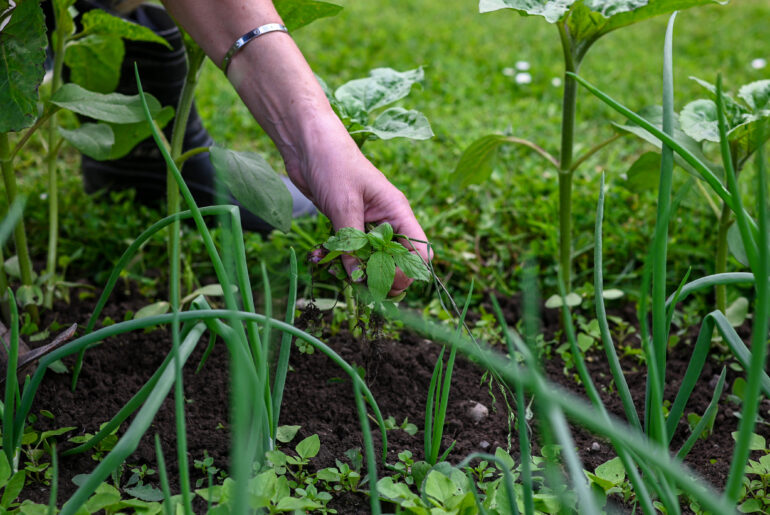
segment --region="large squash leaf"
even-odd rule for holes
[[[2,109],[0,116],[0,133],[22,130],[33,123],[37,110],[38,88],[44,77],[45,50],[47,42],[43,12],[37,0],[19,0],[16,6],[10,13],[4,14],[0,18],[0,74],[0,105]]]
[[[507,8],[513,9],[524,15],[538,15],[543,17],[550,23],[555,23],[568,18],[568,27],[578,49],[585,48],[597,39],[611,31],[652,17],[695,6],[712,3],[726,3],[727,0],[479,0],[479,12],[489,12]]]

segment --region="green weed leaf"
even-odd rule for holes
[[[749,447],[750,445],[750,450],[757,451],[763,451],[767,450],[766,441],[764,437],[752,432]],[[731,433],[733,440],[737,441],[738,431],[736,431]]]
[[[64,59],[66,64],[70,69],[70,81],[88,90],[101,93],[109,93],[115,90],[119,82],[122,62],[125,52],[125,48],[122,39],[100,34],[93,34],[74,41],[67,46]]]
[[[338,5],[326,2],[311,0],[275,0],[274,5],[285,25],[291,31],[296,30],[320,18],[336,16],[343,8]]]
[[[0,133],[20,130],[32,124],[37,113],[38,88],[44,76],[45,49],[47,45],[46,31],[43,13],[39,2],[31,0],[18,1],[12,13],[6,17],[7,24],[0,31],[0,104],[2,111],[0,118]]]
[[[160,301],[148,305],[143,307],[137,311],[134,315],[134,320],[165,314],[169,311],[170,305],[167,301]]]
[[[4,508],[8,508],[19,495],[24,487],[26,476],[26,470],[23,469],[16,472],[7,483],[1,499],[0,500],[0,505]]]
[[[281,178],[261,156],[253,153],[233,151],[218,147],[212,147],[210,153],[210,159],[219,177],[238,201],[250,211],[264,220],[272,226],[284,232],[288,232],[291,227],[293,201],[289,191]]]
[[[369,113],[374,110],[392,103],[403,98],[408,95],[413,85],[424,80],[424,69],[420,68],[403,72],[399,72],[391,68],[377,68],[370,71],[370,77],[361,79],[352,80],[337,88],[334,95],[349,118],[356,122],[366,125]]]
[[[53,96],[51,102],[60,107],[88,117],[103,121],[120,124],[127,123],[136,123],[144,121],[144,113],[139,95],[130,96],[117,93],[103,94],[89,91],[76,84],[70,84],[63,85]],[[150,95],[146,95],[149,108],[151,113],[155,113],[161,109],[159,101]]]
[[[4,452],[0,452],[0,489],[4,486],[10,477],[12,470],[7,457]]]
[[[730,324],[734,327],[740,326],[746,319],[749,313],[749,302],[747,298],[740,296],[728,306],[725,314]]]
[[[394,232],[392,227],[389,223],[385,222],[372,229],[368,234],[377,238],[381,241],[385,243],[389,242],[392,240]]]
[[[740,89],[738,95],[754,112],[770,109],[770,80],[759,80],[743,86]]]
[[[680,114],[680,123],[682,131],[697,142],[706,141],[719,142],[719,135],[717,109],[716,105],[712,100],[700,99],[689,103],[683,108]]]
[[[626,187],[630,190],[637,193],[648,190],[657,190],[660,178],[660,167],[661,157],[659,153],[650,151],[643,154],[632,164],[626,174]]]
[[[124,488],[124,492],[142,501],[151,502],[159,502],[164,500],[164,495],[161,490],[148,484],[144,484],[142,485],[128,488]]]
[[[285,425],[277,427],[277,433],[276,438],[279,442],[283,443],[287,443],[294,439],[301,426],[295,425]]]
[[[125,19],[111,15],[104,11],[99,9],[94,9],[87,12],[82,16],[83,34],[88,35],[97,34],[114,38],[122,38],[137,41],[153,42],[162,45],[171,50],[171,46],[165,39],[158,35],[149,28],[131,22]]]
[[[743,242],[738,225],[733,223],[728,230],[727,238],[728,248],[735,259],[748,268],[749,265],[748,257]]]
[[[352,252],[360,249],[367,245],[369,241],[365,233],[352,227],[343,227],[338,230],[336,234],[330,237],[324,245],[327,250],[345,252]]]
[[[428,268],[419,256],[410,252],[396,254],[393,256],[396,266],[402,270],[404,274],[413,279],[423,281],[428,281],[431,277],[430,272]]]
[[[597,476],[610,482],[615,485],[622,483],[626,476],[625,469],[620,458],[616,457],[598,466],[595,470]]]
[[[400,137],[418,140],[425,140],[430,138],[434,135],[429,122],[423,113],[415,110],[409,110],[399,107],[394,107],[386,110],[379,115],[374,121],[372,125],[352,133],[364,133],[368,132],[383,140],[387,140]]]
[[[115,142],[111,149],[109,159],[114,160],[125,156],[140,142],[151,136],[151,129],[149,125],[145,120],[140,122],[125,124],[109,124],[115,137]],[[174,108],[170,106],[166,106],[161,109],[152,113],[153,118],[161,129],[165,127],[173,118],[174,114]]]
[[[454,171],[454,176],[460,188],[468,187],[468,185],[481,183],[486,180],[491,176],[496,159],[499,147],[506,142],[506,137],[499,135],[487,135],[473,142],[463,153]]]
[[[72,130],[64,129],[60,127],[58,129],[60,134],[65,140],[82,153],[97,160],[106,160],[110,158],[112,148],[115,142],[115,137],[111,127],[105,123],[87,123],[76,129]]]
[[[673,137],[675,141],[708,167],[718,177],[724,177],[724,172],[722,167],[713,163],[707,159],[703,152],[699,143],[683,132],[677,120],[674,120]],[[616,128],[623,132],[628,132],[646,141],[659,149],[663,145],[659,139],[637,125],[632,123],[624,124],[612,123]],[[663,114],[661,106],[650,106],[639,111],[638,114],[647,120],[658,128],[662,128],[662,116]],[[702,179],[702,177],[690,164],[684,161],[678,153],[674,153],[674,158],[676,163],[689,173],[697,178]]]
[[[318,435],[314,434],[304,439],[298,443],[295,449],[300,457],[304,459],[308,459],[316,456],[320,449],[320,439]]]
[[[381,300],[385,299],[392,286],[395,275],[395,262],[392,256],[382,251],[377,251],[372,254],[367,263],[367,287],[376,300]]]

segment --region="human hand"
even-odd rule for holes
[[[416,219],[406,198],[361,152],[346,133],[340,136],[334,145],[326,145],[320,148],[305,162],[292,167],[287,162],[287,169],[292,180],[304,194],[313,201],[320,210],[330,218],[335,232],[343,227],[351,227],[365,232],[366,223],[390,223],[396,234],[401,234],[412,240],[427,241],[425,233]],[[389,295],[393,296],[402,293],[413,281],[398,269]],[[426,244],[401,240],[402,244],[426,261],[431,258]],[[350,276],[358,265],[353,256],[342,256],[343,265]]]

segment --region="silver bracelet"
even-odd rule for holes
[[[222,62],[221,67],[225,74],[234,55],[249,42],[267,33],[278,31],[283,32],[288,34],[288,29],[283,24],[277,23],[269,23],[253,29],[236,40],[225,55]]]

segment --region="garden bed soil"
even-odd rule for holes
[[[40,416],[35,426],[41,430],[69,426],[77,428],[58,440],[60,451],[72,446],[65,437],[97,432],[100,424],[109,420],[148,379],[170,350],[169,333],[164,328],[115,337],[88,351],[77,390],[70,391],[71,375],[48,372],[35,399],[33,414],[48,409],[54,416],[53,421]],[[439,346],[404,330],[397,340],[387,339],[363,344],[344,329],[333,335],[325,335],[324,341],[350,363],[367,368],[366,379],[384,417],[393,416],[399,425],[407,418],[421,429],[413,436],[400,429],[388,430],[388,463],[396,463],[398,452],[408,449],[422,460],[424,404]],[[364,448],[350,380],[331,360],[319,352],[304,355],[293,348],[280,424],[303,426],[292,444],[314,433],[320,437],[321,451],[312,461],[315,467],[333,466],[335,459],[344,459],[347,449]],[[442,450],[456,441],[449,459],[455,463],[471,452],[509,447],[515,460],[518,455],[516,432],[511,429],[501,393],[484,379],[482,372],[466,359],[458,358],[454,372]],[[187,421],[187,435],[190,466],[207,453],[220,469],[227,469],[229,448],[228,424],[229,374],[225,345],[218,344],[199,374],[194,372],[206,346],[205,336],[185,367],[184,379]],[[735,374],[730,368],[712,437],[697,442],[686,462],[719,489],[724,486],[733,448],[731,433],[737,429],[736,405],[726,399]],[[155,465],[154,434],[160,434],[172,485],[177,484],[176,445],[173,398],[170,394],[138,449],[126,463]],[[611,393],[611,377],[604,356],[597,350],[587,355],[587,366],[610,412],[622,417],[622,407],[616,394]],[[591,470],[614,456],[611,447],[604,441],[577,427],[573,435],[585,467]],[[59,503],[65,501],[74,491],[73,476],[92,471],[97,462],[87,453],[60,458]],[[686,412],[703,413],[709,402],[722,365],[709,358]],[[668,364],[667,398],[671,399],[687,365],[692,346],[683,342],[671,349]],[[135,312],[149,302],[131,290],[117,290],[103,315],[120,321],[128,311]],[[52,317],[65,326],[75,321],[85,326],[95,301],[74,301],[69,305],[58,305]],[[623,358],[623,365],[632,395],[640,409],[645,390],[645,374],[634,358]],[[565,375],[561,359],[555,354],[544,364],[550,379],[580,394],[573,371]],[[369,513],[369,501],[365,495],[341,495],[331,503],[341,514]],[[31,483],[23,492],[21,497],[47,503],[49,486]],[[508,323],[514,324],[521,316],[517,299],[501,299]],[[559,328],[556,312],[544,312],[544,332],[551,335]],[[469,411],[478,402],[490,412],[482,421],[476,423]],[[672,448],[677,449],[689,435],[686,427],[679,427]],[[630,322],[636,324],[633,306],[628,306],[619,312]],[[770,439],[768,425],[757,425],[757,432]],[[193,482],[204,477],[198,470],[191,470]],[[760,409],[763,416],[768,414],[767,400]],[[379,431],[373,431],[379,452]]]

